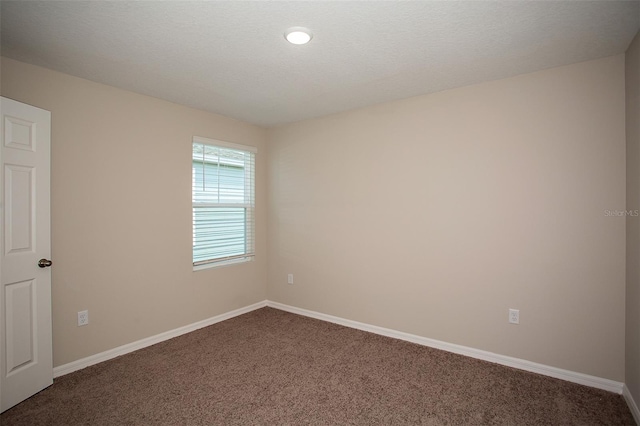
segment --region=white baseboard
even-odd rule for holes
[[[222,314],[188,325],[127,344],[84,358],[53,368],[54,378],[62,376],[87,367],[152,345],[196,330],[249,312],[267,306],[266,300]]]
[[[575,383],[601,389],[619,394],[623,392],[623,383],[607,379],[536,363],[503,355],[428,338],[385,328],[349,320],[272,301],[267,301],[267,306],[293,313],[357,329],[422,345],[503,365],[556,378]]]
[[[575,372],[481,350],[445,342],[368,324],[291,306],[277,302],[266,300],[201,321],[137,341],[59,366],[54,368],[54,377],[59,377],[87,367],[152,345],[243,314],[267,306],[281,310],[365,331],[422,345],[531,372],[617,393],[623,394],[636,420],[640,424],[640,414],[637,406],[625,385],[620,382]]]
[[[633,415],[636,422],[636,424],[640,425],[640,411],[636,402],[630,392],[626,384],[623,387],[623,395],[626,401],[629,408]]]

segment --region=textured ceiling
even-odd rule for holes
[[[375,1],[241,2],[129,1],[15,2],[1,1],[1,55],[88,79],[265,126],[271,126],[334,113],[359,107],[607,56],[624,52],[640,27],[640,1],[423,1],[405,2]],[[315,38],[306,46],[288,44],[282,34],[290,26],[310,27]]]

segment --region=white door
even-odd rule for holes
[[[0,240],[0,412],[4,411],[53,383],[51,307],[50,234],[50,112],[2,97],[0,108],[1,131],[0,162],[2,169],[0,176]]]

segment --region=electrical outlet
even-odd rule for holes
[[[292,285],[293,283],[293,274],[288,274],[288,276],[287,280],[288,284]]]
[[[508,319],[509,323],[514,324],[519,324],[519,310],[517,309],[509,309],[509,315]]]
[[[89,321],[89,317],[88,310],[83,310],[85,311],[79,311],[77,314],[77,318],[78,326],[81,326],[88,325]]]

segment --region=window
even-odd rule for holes
[[[211,266],[249,260],[253,259],[254,251],[255,165],[255,148],[236,144],[194,137],[192,153],[192,193],[193,227],[193,269],[206,265]]]

